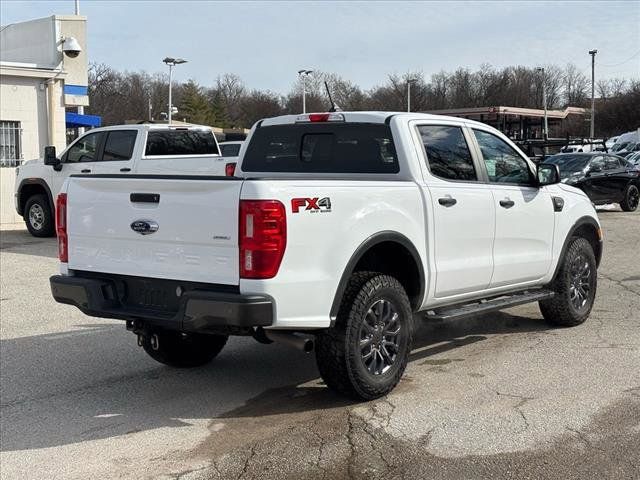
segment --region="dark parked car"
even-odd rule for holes
[[[640,201],[640,171],[636,170],[632,165],[623,158],[615,155],[598,152],[591,153],[560,154],[547,158],[544,163],[556,164],[559,168],[562,182],[581,189],[587,194],[593,203],[599,205],[618,202],[624,211],[635,211]]]

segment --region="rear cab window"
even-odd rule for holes
[[[145,157],[182,156],[207,155],[219,155],[219,149],[213,133],[211,130],[182,129],[170,130],[150,130],[147,135],[147,140],[145,150]]]
[[[221,144],[220,147],[221,155],[227,157],[234,157],[239,156],[240,148],[241,148],[241,144]]]
[[[391,131],[388,125],[373,123],[311,123],[264,126],[256,129],[245,153],[242,164],[242,171],[249,172],[329,173],[399,173],[399,165]]]

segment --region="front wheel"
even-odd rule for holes
[[[626,190],[624,194],[624,198],[620,205],[622,210],[626,212],[632,212],[636,210],[640,201],[640,191],[637,186],[633,185],[629,185]]]
[[[138,341],[148,355],[157,361],[166,365],[179,368],[197,367],[208,363],[220,353],[227,341],[228,335],[188,334],[172,331],[156,330],[140,336]]]
[[[29,197],[25,205],[24,214],[25,223],[29,232],[36,237],[49,237],[54,235],[55,227],[55,222],[49,204],[47,197],[43,194],[37,194]]]
[[[560,326],[575,326],[581,324],[588,318],[594,302],[597,288],[597,270],[595,257],[592,246],[585,238],[575,237],[570,242],[557,275],[551,286],[556,295],[550,299],[539,302],[540,309],[543,316],[549,323]]]
[[[413,332],[412,312],[407,294],[398,280],[391,276],[368,272],[358,272],[352,275],[342,300],[335,326],[316,336],[316,358],[320,373],[327,386],[340,393],[361,400],[370,400],[383,396],[392,390],[399,381],[406,367],[411,348]]]

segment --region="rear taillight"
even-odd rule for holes
[[[234,176],[235,174],[236,163],[234,162],[230,163],[227,163],[225,166],[225,175],[228,176]]]
[[[278,272],[286,247],[286,214],[284,205],[276,200],[240,200],[239,229],[239,256],[240,278],[255,279],[266,279],[274,277]]]
[[[58,195],[56,202],[56,213],[55,217],[56,223],[56,231],[58,240],[59,258],[60,262],[68,263],[68,248],[67,225],[67,193],[62,193]]]

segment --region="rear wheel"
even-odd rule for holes
[[[640,201],[640,192],[638,188],[634,185],[629,185],[625,191],[624,198],[620,205],[623,211],[631,212],[636,210]]]
[[[370,400],[383,396],[392,390],[399,381],[406,367],[412,343],[412,312],[407,294],[398,280],[393,277],[370,272],[357,272],[351,277],[343,298],[335,326],[316,336],[316,357],[320,373],[327,386],[344,395],[363,400]]]
[[[571,242],[562,261],[560,269],[550,288],[555,292],[555,296],[548,300],[540,301],[539,306],[544,318],[550,323],[561,326],[575,326],[584,322],[590,314],[595,298],[597,286],[597,274],[595,257],[591,245],[586,239],[579,237],[574,237]]]
[[[47,197],[43,193],[30,196],[25,205],[24,214],[24,219],[28,230],[34,237],[49,237],[54,235],[55,228],[55,224],[52,211],[51,211]]]
[[[197,367],[208,363],[220,353],[227,341],[228,336],[221,335],[190,334],[174,331],[155,330],[139,337],[139,341],[144,350],[156,361],[173,367],[182,368]]]

